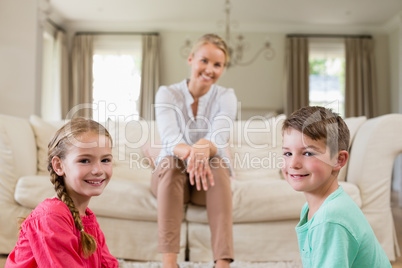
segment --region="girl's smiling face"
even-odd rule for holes
[[[297,130],[290,128],[283,132],[283,149],[284,165],[282,169],[283,174],[289,184],[297,191],[302,191],[306,193],[315,193],[319,194],[322,190],[327,189],[337,180],[337,172],[342,167],[337,164],[338,154],[331,157],[330,151],[324,140],[314,140],[303,134]]]
[[[76,205],[89,201],[92,196],[97,196],[101,194],[108,183],[112,175],[112,151],[110,139],[108,137],[92,132],[88,132],[78,137],[76,145],[69,146],[69,150],[64,159],[56,158],[55,162],[59,164],[55,170],[59,176],[64,176],[64,182],[68,193]]]
[[[225,53],[215,45],[210,43],[206,43],[197,50],[188,58],[188,62],[191,67],[191,74],[190,81],[194,82],[203,88],[208,88],[217,81],[223,72],[225,68]]]

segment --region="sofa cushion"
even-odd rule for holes
[[[232,181],[233,203],[233,222],[236,223],[262,222],[269,221],[290,220],[299,219],[301,210],[306,201],[303,193],[294,191],[285,180],[257,180],[241,181],[236,180]],[[191,222],[208,223],[206,210],[202,206],[189,205],[187,211],[186,219]],[[360,208],[362,204],[360,196],[360,190],[356,185],[345,182],[340,182],[340,184],[356,203]]]
[[[282,147],[271,148],[256,148],[251,146],[243,145],[241,147],[233,148],[231,150],[231,154],[230,158],[233,169],[234,179],[243,181],[250,180],[260,179],[265,180],[280,180],[281,176],[280,171],[282,161]]]
[[[146,142],[141,148],[142,151],[144,155],[147,159],[149,163],[152,168],[155,168],[156,165],[155,164],[160,153],[162,148],[162,144],[161,141],[158,140],[153,143],[150,141]]]
[[[48,145],[51,139],[59,128],[64,125],[65,121],[48,122],[39,117],[35,115],[31,115],[29,119],[31,125],[35,136],[37,148],[37,161],[38,159],[37,168],[37,175],[45,175],[49,174],[47,167],[48,163],[47,159],[48,151]]]
[[[17,181],[16,188],[14,193],[14,197],[17,202],[24,207],[31,209],[33,209],[42,201],[47,198],[52,198],[56,196],[54,188],[50,181],[50,177],[45,175],[34,175],[30,176],[23,176]]]
[[[350,139],[349,150],[352,145],[354,138],[355,137],[358,130],[361,126],[368,119],[364,116],[359,116],[361,117],[352,117],[344,119],[345,122],[349,129],[350,135]],[[338,181],[345,181],[348,167],[349,159],[348,160],[346,164],[340,171],[338,175]]]
[[[149,122],[144,120],[136,121],[133,120],[129,121],[113,121],[109,120],[106,125],[113,139],[114,173],[119,175],[121,178],[145,180],[149,182],[151,175],[152,165],[148,158],[144,153],[143,148],[147,143],[155,144],[155,141],[159,140],[159,136],[157,133],[154,122]]]
[[[3,120],[0,120],[0,167],[1,165],[0,172],[1,183],[0,186],[0,199],[4,204],[6,200],[10,201],[15,185],[15,179],[19,177],[15,173],[16,168],[15,167],[15,160],[10,140],[7,133],[6,128],[3,123]]]
[[[17,117],[5,115],[0,115],[0,159],[2,180],[7,181],[11,184],[6,186],[11,193],[15,186],[15,181],[20,177],[26,175],[36,173],[36,153],[35,138],[28,120]]]
[[[10,202],[12,199],[12,195],[15,185],[15,181],[17,177],[18,179],[16,164],[16,160],[14,157],[11,141],[7,132],[7,127],[4,123],[4,120],[0,120],[0,176],[1,180],[0,187],[0,199],[2,203],[6,203],[6,200]]]
[[[230,156],[236,180],[254,180],[258,179],[267,180],[281,180],[280,170],[283,162],[282,155],[282,138],[281,129],[285,116],[282,115],[268,119],[263,117],[254,117],[246,121],[239,121],[235,122],[232,134],[230,138]]]
[[[149,130],[148,122],[144,121],[115,121],[109,120],[106,126],[110,133],[112,137],[113,141],[113,150],[114,160],[123,163],[130,163],[130,158],[133,159],[143,156],[141,148],[148,140],[148,128]]]
[[[151,166],[148,160],[142,153],[141,146],[149,140],[149,135],[152,123],[144,121],[114,121],[110,120],[105,123],[100,123],[108,129],[113,140],[114,172],[114,177],[130,180],[145,181],[149,181],[151,170]],[[48,144],[51,139],[57,130],[64,125],[66,121],[48,122],[33,114],[30,118],[30,122],[35,135],[37,148],[38,166],[38,175],[48,175],[47,166],[47,160]]]
[[[141,183],[133,181],[121,180],[112,179],[107,186],[101,195],[91,199],[89,206],[96,216],[134,220],[153,221],[157,220],[156,199],[151,193],[149,183]],[[33,209],[46,198],[51,198],[55,196],[55,192],[53,186],[50,181],[48,176],[26,176],[19,179],[16,188],[14,197],[19,204],[27,208]]]

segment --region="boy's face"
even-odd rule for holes
[[[324,140],[314,140],[303,134],[297,130],[290,128],[283,133],[283,149],[284,165],[282,169],[283,174],[289,184],[297,191],[302,191],[306,193],[318,194],[324,192],[335,183],[337,188],[337,172],[343,165],[340,166],[338,162],[338,153],[331,157],[330,151]]]

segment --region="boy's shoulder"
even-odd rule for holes
[[[359,227],[370,227],[363,213],[358,206],[349,195],[345,192],[340,185],[339,188],[329,196],[321,206],[314,216],[315,218],[313,226],[325,223],[331,223],[339,225],[345,228],[353,233],[358,232]]]
[[[369,223],[361,210],[349,195],[340,187],[328,197],[314,216],[308,230],[310,236],[312,240],[311,245],[314,244],[318,252],[323,256],[329,256],[324,258],[329,258],[330,262],[336,261],[331,256],[339,256],[344,253],[344,248],[347,247],[350,252],[355,252],[354,260],[356,267],[390,267],[388,259],[377,239]],[[329,251],[338,252],[335,254],[328,254]],[[319,244],[324,240],[325,244]]]

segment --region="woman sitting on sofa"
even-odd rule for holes
[[[161,86],[157,92],[155,104],[156,120],[163,146],[162,150],[157,160],[157,167],[152,177],[151,188],[158,201],[158,220],[159,238],[158,249],[163,255],[163,268],[177,267],[177,257],[180,247],[180,230],[183,214],[183,204],[190,202],[197,205],[206,205],[211,233],[212,250],[216,268],[228,268],[230,263],[234,259],[232,231],[232,199],[229,175],[229,167],[226,161],[227,157],[223,148],[227,145],[232,124],[235,119],[237,107],[237,99],[233,89],[228,89],[215,84],[225,69],[229,60],[228,50],[226,44],[218,35],[208,34],[201,37],[195,44],[188,58],[188,63],[191,67],[191,77],[171,86]]]

